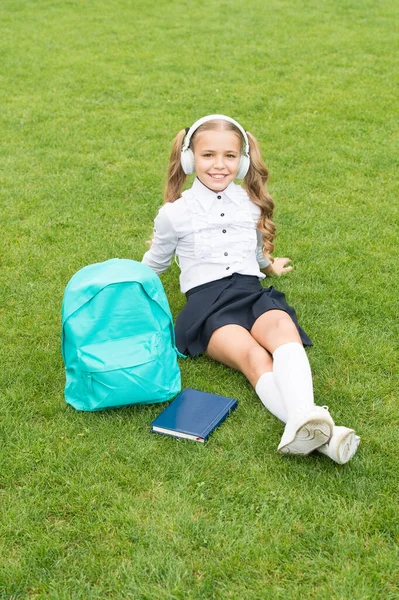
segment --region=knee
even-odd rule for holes
[[[296,327],[289,314],[281,311],[276,311],[272,322],[270,328],[274,333],[280,336],[289,335],[293,332],[297,333]]]

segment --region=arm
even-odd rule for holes
[[[157,275],[161,274],[170,266],[177,244],[178,239],[172,223],[167,214],[167,205],[163,205],[154,221],[154,232],[151,247],[143,256],[142,262],[154,270]]]
[[[270,259],[265,257],[263,251],[263,243],[262,236],[261,232],[258,230],[256,231],[257,239],[256,258],[260,269],[262,272],[266,274],[266,270],[271,266],[272,266]]]

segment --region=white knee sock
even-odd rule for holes
[[[263,404],[268,410],[282,422],[286,423],[287,419],[287,412],[283,402],[282,397],[275,383],[273,372],[265,372],[259,379],[255,387],[255,391]]]
[[[291,342],[278,347],[273,354],[273,373],[275,383],[282,397],[288,419],[296,413],[299,408],[310,409],[314,406],[314,402],[312,376],[309,362],[305,351],[301,343]]]

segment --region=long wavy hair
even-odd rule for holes
[[[261,155],[260,147],[255,137],[247,131],[247,135],[249,143],[250,167],[244,179],[244,185],[247,193],[252,202],[260,207],[261,213],[257,226],[262,234],[263,248],[264,254],[269,257],[275,248],[273,243],[276,227],[272,220],[274,208],[274,203],[266,188],[266,184],[269,174]],[[171,153],[166,186],[165,185],[164,202],[173,202],[181,197],[183,187],[187,177],[181,166],[181,152],[186,132],[183,128],[177,135],[174,140]],[[211,120],[200,126],[191,137],[190,146],[194,150],[195,138],[199,132],[213,130],[218,131],[229,130],[237,134],[243,146],[244,140],[240,131],[233,123],[222,120]]]

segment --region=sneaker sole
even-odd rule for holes
[[[288,454],[307,455],[328,442],[332,434],[332,426],[327,422],[323,420],[319,421],[315,420],[304,424],[297,431],[293,440],[284,446],[278,449],[278,453]]]

